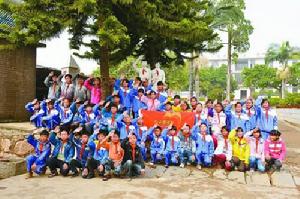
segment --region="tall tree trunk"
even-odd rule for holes
[[[200,95],[200,88],[199,73],[199,67],[201,66],[196,66],[195,69],[195,75],[194,73],[195,77],[195,86],[196,98],[199,99]]]
[[[109,78],[109,50],[107,46],[102,46],[100,49],[100,70],[102,86],[102,92],[103,90],[102,96],[103,101],[107,96],[111,95],[111,90]]]
[[[193,57],[195,56],[195,52],[192,53],[192,58],[189,68],[189,93],[190,99],[193,95],[194,89],[194,79],[195,75],[194,77],[195,66],[194,59]]]
[[[231,86],[231,72],[232,56],[232,51],[231,53],[232,47],[232,37],[230,29],[228,32],[228,58],[227,62],[228,60],[227,73],[227,80],[226,95],[226,99],[229,100],[230,100]]]
[[[282,79],[281,93],[282,100],[283,99],[285,99],[285,79]]]

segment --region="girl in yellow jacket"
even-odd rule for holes
[[[238,129],[234,129],[230,132],[229,137],[230,142],[231,140],[232,148],[232,154],[233,156],[231,161],[232,167],[232,171],[236,167],[238,171],[244,172],[249,169],[250,148],[250,147],[247,141],[244,137],[244,133],[242,128],[240,127],[236,128]]]

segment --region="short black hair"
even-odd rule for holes
[[[44,129],[44,131],[43,129],[40,133],[40,136],[45,135],[45,136],[49,136],[49,132],[48,131]]]
[[[164,85],[162,81],[158,81],[157,84],[157,86],[163,86]]]
[[[212,99],[208,99],[205,104],[207,105],[209,103],[213,103]]]
[[[112,97],[116,98],[115,97],[120,99],[120,96],[117,94]]]
[[[277,130],[273,129],[275,130],[271,130],[270,135],[280,136],[281,134],[281,132]]]
[[[153,90],[151,90],[149,94],[151,95],[152,93],[156,94],[157,93]]]
[[[110,106],[110,108],[114,107],[118,109],[118,107],[115,103],[111,103]]]
[[[107,129],[100,129],[98,133],[97,134],[97,135],[102,134],[105,136],[107,136],[109,133]]]
[[[143,88],[139,88],[138,91],[138,93],[141,92],[144,94],[144,92],[145,92]]]
[[[228,133],[230,131],[228,127],[226,126],[222,126],[221,128],[221,132],[222,130],[226,130]]]
[[[68,77],[72,79],[72,75],[71,74],[67,74],[66,73],[65,78]]]
[[[237,127],[236,131],[239,131],[244,132],[243,128],[241,127]]]
[[[142,81],[140,77],[135,77],[136,80],[141,81]]]
[[[242,103],[241,102],[237,102],[235,105],[236,108],[238,106],[236,105],[241,105],[242,107]]]
[[[60,128],[60,132],[66,131],[68,134],[69,136],[70,131],[69,133],[69,128],[65,126],[61,126]]]
[[[182,98],[178,95],[176,95],[175,94],[174,99],[180,99]]]
[[[162,131],[162,128],[159,126],[158,126],[154,128],[154,130],[158,130],[157,129],[161,131]]]
[[[270,103],[269,102],[268,99],[264,98],[266,99],[262,99],[261,105],[262,105],[266,102]]]
[[[169,101],[165,104],[168,105],[172,106],[173,104]]]
[[[118,135],[116,136],[120,137],[120,132],[117,130],[115,130],[114,133],[114,135]]]
[[[177,127],[173,125],[172,126],[170,130],[174,130],[177,131]]]

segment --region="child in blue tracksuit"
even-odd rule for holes
[[[118,96],[119,94],[121,100],[121,104],[123,104],[125,108],[128,112],[130,112],[132,105],[132,99],[134,91],[134,89],[131,89],[129,86],[129,80],[125,79],[123,79],[121,85],[122,83],[122,85],[119,90],[118,92]]]
[[[89,140],[88,145],[91,150],[91,157],[88,161],[88,167],[89,173],[87,177],[89,179],[95,177],[94,170],[97,170],[101,176],[103,176],[105,172],[105,164],[107,164],[109,160],[109,145],[105,140],[106,136],[108,135],[108,131],[106,130],[98,130],[100,131],[95,131],[93,135],[91,136]]]
[[[78,169],[81,169],[82,171],[82,177],[85,178],[86,178],[88,174],[87,163],[90,153],[90,149],[88,145],[89,135],[89,133],[84,130],[83,129],[82,127],[78,127],[70,136],[70,141],[71,139],[75,147],[76,153],[76,158],[71,160],[70,165],[70,169],[72,172],[72,177],[75,177],[79,175],[79,173]]]
[[[256,106],[253,106],[253,100],[251,99],[247,99],[245,107],[243,110],[243,114],[244,113],[248,116],[249,120],[250,131],[254,130],[257,126],[257,110]]]
[[[169,127],[163,130],[162,135],[163,139],[164,139],[166,144],[165,151],[165,167],[168,168],[170,164],[175,164],[175,165],[179,163],[180,145],[180,140],[178,136],[177,135],[177,130],[176,126],[174,126],[170,125]]]
[[[248,114],[243,113],[242,108],[242,104],[239,102],[238,101],[235,105],[235,109],[234,111],[230,110],[232,109],[232,105],[230,104],[226,106],[225,111],[226,117],[230,123],[228,126],[230,126],[230,131],[233,129],[237,129],[235,128],[240,127],[242,128],[244,132],[246,132],[250,131],[250,127],[249,118],[247,115]]]
[[[89,134],[92,134],[94,127],[95,124],[97,119],[97,113],[96,109],[93,110],[92,106],[86,102],[78,108],[78,111],[81,117],[81,120],[80,125],[85,127],[85,128]]]
[[[30,122],[34,124],[36,128],[38,128],[43,127],[42,120],[42,115],[43,115],[41,111],[39,110],[41,110],[40,106],[41,108],[40,102],[36,99],[35,99],[31,102],[27,103],[25,107],[27,111],[31,114],[30,121]],[[42,105],[43,107],[43,103],[45,103],[43,100]]]
[[[139,111],[143,109],[146,110],[148,109],[146,108],[148,108],[146,103],[145,102],[147,98],[144,94],[144,90],[143,88],[139,88],[136,97],[135,95],[132,99],[133,102],[132,105],[134,117],[135,118],[139,117]]]
[[[60,124],[60,119],[58,109],[57,111],[54,107],[54,101],[52,100],[46,100],[45,103],[40,104],[42,105],[41,109],[42,108],[41,112],[42,116],[42,120],[43,126],[50,130],[52,130],[57,126]]]
[[[186,124],[184,124],[179,134],[180,142],[180,163],[181,161],[180,167],[183,168],[184,168],[187,163],[189,165],[195,161],[196,145],[195,141],[192,139],[191,135],[190,126]]]
[[[255,103],[257,108],[257,127],[261,130],[262,138],[266,141],[269,136],[270,132],[275,129],[276,131],[278,128],[278,121],[277,114],[275,110],[271,109],[269,103],[267,99],[262,99],[260,96],[256,101]]]
[[[100,129],[105,129],[110,132],[110,131],[118,128],[117,123],[117,119],[119,118],[120,114],[118,113],[118,109],[117,105],[113,103],[109,103],[109,104],[105,106],[109,106],[107,108],[111,111],[104,114],[101,120],[95,126]],[[102,109],[106,109],[105,107]]]
[[[150,165],[153,165],[162,160],[165,148],[165,142],[161,135],[162,129],[162,128],[156,125],[153,126],[155,127],[150,128],[147,133],[147,137],[148,135],[150,142],[151,140],[150,148],[151,160]]]
[[[62,99],[61,97],[60,99],[56,101],[54,105],[55,109],[59,112],[60,122],[61,122],[61,126],[67,126],[67,127],[72,123],[73,119],[73,114],[74,116],[72,109],[70,107],[70,100],[66,98],[64,99],[63,100],[63,105],[60,104]],[[73,102],[72,106],[73,106],[77,103]]]
[[[214,143],[212,138],[209,134],[208,136],[208,128],[206,123],[202,123],[200,126],[200,132],[196,130],[195,125],[192,130],[192,139],[195,140],[196,144],[196,151],[197,167],[200,171],[202,169],[201,165],[207,167],[211,166],[212,162],[212,158],[214,155]]]
[[[54,147],[51,158],[50,157],[47,161],[47,166],[49,167],[51,174],[50,172],[49,178],[53,177],[57,175],[58,175],[57,170],[57,168],[60,168],[60,172],[63,176],[67,176],[69,172],[70,168],[70,163],[74,155],[75,151],[74,145],[73,144],[71,140],[69,140],[69,133],[68,129],[64,128],[62,128],[58,139],[57,134],[59,134],[56,127],[55,131],[52,131],[50,135],[49,141]]]
[[[138,118],[138,119],[135,126],[135,133],[137,140],[137,144],[140,148],[143,159],[146,160],[146,157],[147,149],[145,145],[145,144],[147,137],[147,127],[143,125],[143,121],[142,118]]]
[[[49,134],[50,133],[46,130],[42,130],[40,134],[39,140],[36,140],[32,134],[27,137],[27,142],[33,146],[35,150],[35,154],[27,156],[26,160],[27,166],[28,177],[30,178],[33,176],[33,172],[34,172],[39,175],[45,172],[46,170],[46,162],[50,155],[51,151],[51,146],[48,140]]]
[[[130,116],[126,113],[128,112],[126,110],[124,113],[120,115],[117,119],[117,126],[118,130],[120,133],[120,138],[121,142],[127,138],[130,133],[134,133],[136,124],[137,118],[132,120]]]

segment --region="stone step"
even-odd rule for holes
[[[279,172],[274,172],[271,176],[271,185],[274,186],[278,187],[295,188],[296,186],[296,185],[292,175],[291,176],[290,172],[285,171],[281,171]]]

